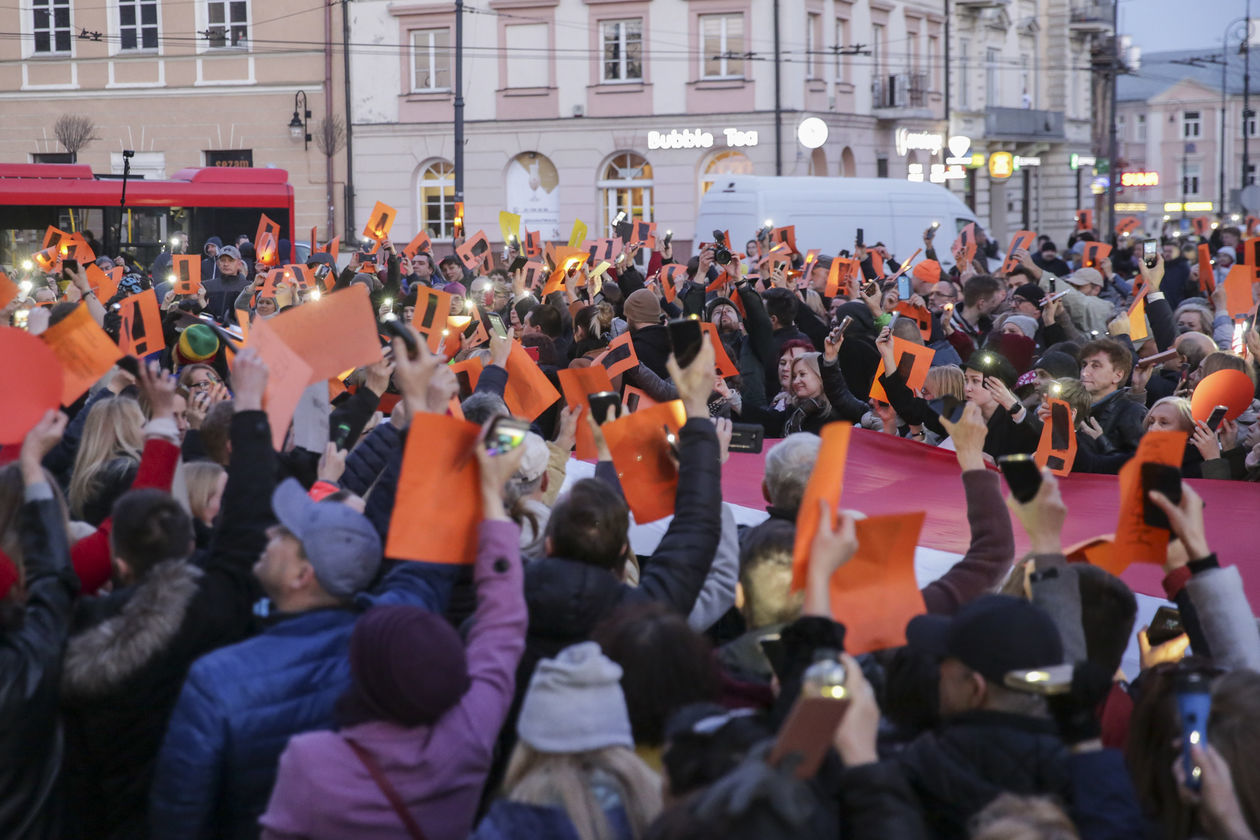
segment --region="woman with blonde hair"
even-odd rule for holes
[[[90,409],[73,467],[68,489],[68,497],[72,516],[96,526],[108,516],[113,501],[130,486],[144,446],[144,415],[137,401],[128,397],[107,397],[95,403]]]
[[[517,725],[519,739],[508,766],[502,798],[496,800],[473,836],[477,840],[506,840],[510,838],[577,837],[581,840],[639,840],[662,809],[660,778],[634,752],[634,742],[626,703],[620,684],[622,670],[602,653],[597,643],[585,642],[563,649],[555,659],[540,660],[525,696]]]
[[[959,403],[965,401],[965,380],[963,372],[959,366],[951,364],[931,367],[927,374],[922,392],[922,398],[927,401],[940,400],[951,395]]]
[[[187,489],[190,510],[197,526],[203,526],[207,529],[213,528],[220,506],[227,479],[227,471],[219,464],[207,461],[201,461],[187,464],[184,469],[184,476]]]

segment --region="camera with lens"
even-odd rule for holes
[[[714,255],[714,260],[717,264],[725,266],[731,262],[732,258],[732,254],[729,249],[724,232],[721,230],[714,230],[713,233],[715,242]]]

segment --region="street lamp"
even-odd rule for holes
[[[294,112],[288,126],[292,140],[304,140],[304,149],[309,149],[309,144],[312,138],[309,132],[309,121],[311,113],[307,106],[307,99],[304,91],[298,91],[295,95]]]

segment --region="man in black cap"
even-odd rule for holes
[[[1068,755],[1043,697],[1005,687],[1007,673],[1038,670],[1062,663],[1064,653],[1059,631],[1048,613],[1026,600],[1004,595],[985,595],[964,606],[954,616],[922,615],[911,620],[906,631],[910,647],[939,659],[939,704],[942,726],[913,740],[896,760],[918,798],[925,817],[938,837],[967,837],[967,821],[1002,792],[1030,795],[1053,795],[1070,802],[1071,778]]]

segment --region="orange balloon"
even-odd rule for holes
[[[1216,405],[1225,405],[1228,409],[1226,418],[1233,421],[1250,405],[1255,393],[1255,387],[1250,378],[1243,372],[1233,369],[1224,369],[1212,373],[1199,382],[1192,395],[1192,412],[1196,421],[1207,421]]]

